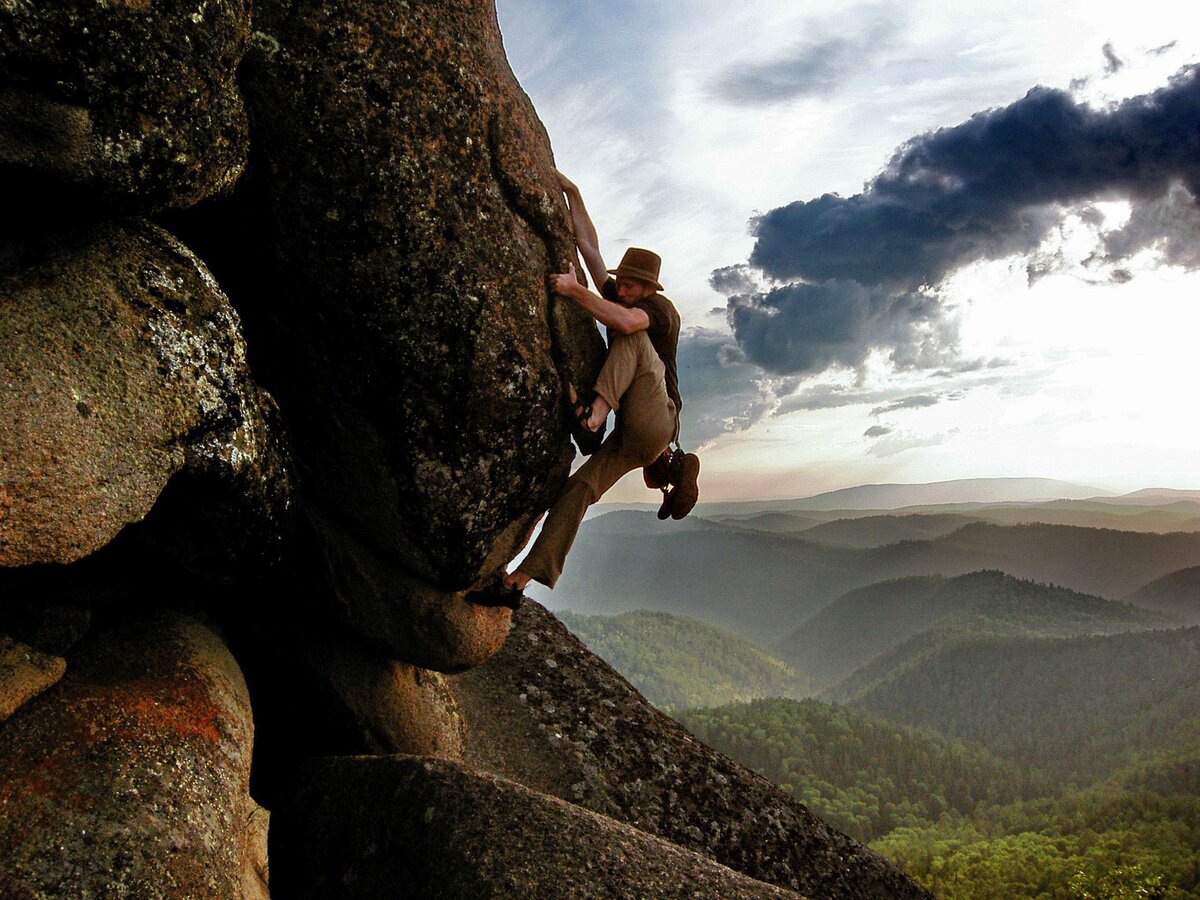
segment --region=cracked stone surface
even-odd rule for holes
[[[507,634],[508,611],[468,609],[461,593],[506,563],[567,475],[572,454],[563,406],[567,380],[589,384],[602,361],[603,343],[593,320],[572,303],[550,298],[546,277],[576,258],[546,134],[506,63],[492,3],[482,0],[450,4],[382,4],[360,0],[265,0],[254,7],[254,34],[241,75],[251,125],[252,167],[229,207],[212,211],[216,224],[190,226],[211,236],[208,246],[196,245],[239,305],[262,364],[255,367],[281,404],[295,454],[300,495],[316,531],[325,539],[324,558],[338,613],[383,650],[418,666],[451,672],[487,659]]]
[[[623,677],[590,651],[540,604],[527,600],[516,615],[507,645],[484,665],[451,680],[467,724],[467,763],[615,819],[699,853],[754,878],[821,898],[929,898],[928,894],[877,853],[833,829],[771,783],[710,748],[651,705]]]
[[[0,729],[0,895],[7,897],[265,898],[261,822],[248,792],[253,726],[248,693],[239,669],[218,636],[200,622],[178,614],[162,613],[109,628],[86,639],[63,681],[18,710]]]
[[[242,529],[209,536],[216,556],[235,555],[256,530],[269,534],[287,499],[282,453],[270,424],[274,403],[250,378],[238,316],[203,265],[179,242],[152,224],[136,222],[97,226],[0,246],[0,419],[0,567],[74,562],[106,545],[127,525],[145,518],[173,475],[183,471],[206,485],[192,510],[219,503],[243,507],[235,520]],[[176,541],[181,553],[191,554],[202,530]],[[228,497],[213,496],[216,484],[226,485]],[[212,557],[196,565],[214,565]]]
[[[312,761],[299,769],[294,795],[273,814],[270,847],[278,893],[297,898],[373,898],[396,895],[428,897],[586,897],[591,898],[798,897],[794,893],[750,878],[661,839],[519,785],[445,761],[416,757],[332,757]]]
[[[249,0],[168,0],[117,2],[58,0],[54,3],[0,2],[0,190],[9,209],[4,226],[24,227],[30,219],[57,219],[66,203],[76,218],[83,208],[96,213],[147,213],[170,206],[186,206],[231,186],[244,168],[247,146],[246,118],[234,77],[249,34]]]

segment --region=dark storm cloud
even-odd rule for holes
[[[939,283],[948,273],[969,262],[1031,252],[1062,219],[1062,209],[1094,199],[1124,197],[1140,202],[1162,198],[1174,183],[1182,183],[1194,197],[1200,190],[1200,67],[1187,67],[1165,88],[1100,111],[1075,102],[1067,92],[1038,87],[1009,107],[977,114],[964,123],[907,141],[863,193],[846,198],[830,194],[776,209],[753,221],[756,243],[749,261],[772,279],[852,279],[864,285],[910,290]]]
[[[780,374],[817,373],[832,367],[861,368],[874,348],[890,348],[890,359],[899,369],[932,368],[945,363],[957,353],[956,336],[952,323],[940,320],[937,298],[921,292],[892,293],[882,288],[865,286],[853,280],[831,280],[819,284],[799,283],[777,287],[763,292],[735,295],[728,299],[728,317],[736,339],[748,358],[768,371]]]
[[[856,24],[860,31],[852,36],[840,35],[807,40],[798,44],[788,53],[776,59],[725,70],[714,78],[711,87],[715,97],[730,103],[766,105],[805,96],[830,93],[850,75],[863,69],[865,62],[893,44],[900,27],[890,15],[878,9],[860,8],[845,11],[843,21]]]
[[[748,359],[775,373],[816,373],[835,366],[860,368],[872,351],[883,350],[900,369],[945,367],[957,353],[954,315],[943,306],[937,288],[949,274],[971,262],[1034,254],[1074,208],[1083,207],[1086,222],[1091,201],[1127,198],[1135,208],[1129,224],[1105,243],[1100,260],[1116,262],[1149,245],[1159,246],[1166,262],[1196,268],[1196,198],[1200,191],[1200,67],[1189,65],[1160,90],[1099,110],[1076,102],[1068,92],[1039,87],[1008,107],[979,113],[962,124],[912,138],[896,152],[885,169],[859,194],[846,198],[831,194],[771,210],[753,221],[754,245],[748,267],[723,270],[722,282],[735,289],[727,301],[729,321]],[[1056,259],[1047,255],[1028,264],[1031,281],[1053,269]],[[747,291],[756,279],[765,287]]]
[[[1106,262],[1114,262],[1127,259],[1148,248],[1155,248],[1160,252],[1162,260],[1167,264],[1193,270],[1200,268],[1200,206],[1188,191],[1176,185],[1164,197],[1135,205],[1127,224],[1104,236],[1102,260]]]

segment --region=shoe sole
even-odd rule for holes
[[[676,520],[686,517],[695,506],[698,500],[698,477],[700,470],[700,460],[695,454],[689,453],[684,456],[681,467],[680,482],[670,494],[671,508],[671,517]]]

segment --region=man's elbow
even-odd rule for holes
[[[647,329],[649,325],[648,318],[635,317],[621,318],[614,326],[619,333],[627,335],[633,334]]]

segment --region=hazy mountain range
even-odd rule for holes
[[[590,646],[710,744],[774,781],[832,822],[867,840],[946,896],[1129,896],[1200,897],[1200,626],[1200,579],[1200,493],[1157,489],[1104,497],[1084,485],[1070,498],[1056,481],[1004,485],[1015,492],[1046,488],[1051,499],[978,500],[994,484],[962,482],[957,494],[942,486],[878,485],[764,509],[763,504],[712,504],[703,517],[663,523],[647,512],[619,510],[585,521],[558,589],[546,597]],[[684,709],[691,702],[720,703],[746,697],[714,708]],[[810,699],[747,699],[810,693]],[[868,504],[916,503],[892,510]]]
[[[692,616],[728,629],[762,645],[772,644],[846,592],[882,581],[914,575],[958,576],[987,568],[1113,600],[1122,600],[1152,581],[1179,570],[1200,565],[1200,533],[1144,533],[1061,525],[1000,525],[974,521],[938,537],[863,547],[832,546],[806,539],[804,532],[792,535],[749,530],[735,525],[700,520],[666,524],[647,513],[621,510],[583,523],[562,579],[554,592],[533,591],[550,608],[611,615],[643,608]],[[874,532],[878,525],[870,520],[861,526]]]

